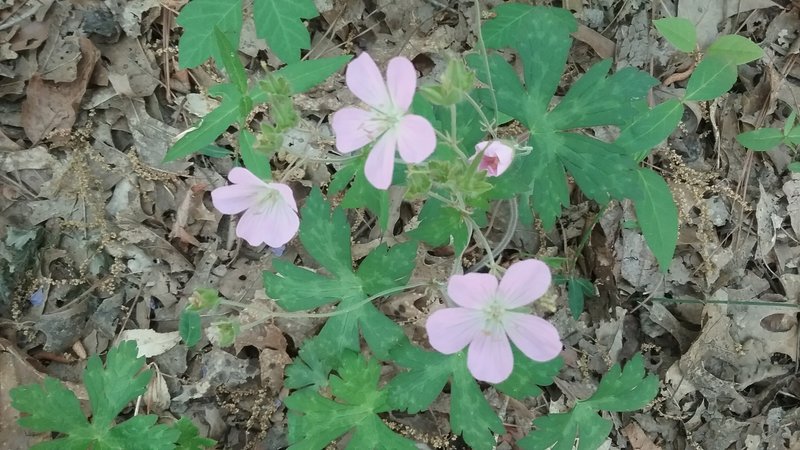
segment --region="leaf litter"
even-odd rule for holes
[[[62,2],[16,0],[0,4],[0,104],[0,284],[0,359],[0,405],[9,388],[51,374],[79,373],[87,354],[102,353],[123,337],[138,340],[157,371],[144,399],[148,410],[191,418],[205,434],[232,448],[285,445],[284,369],[304,341],[318,332],[322,320],[276,318],[241,335],[232,348],[204,351],[206,337],[193,349],[174,339],[178,316],[195,287],[215,287],[225,298],[273,306],[262,287],[261,272],[271,266],[271,254],[235,242],[229,220],[212,211],[207,192],[222,183],[231,166],[223,161],[197,159],[165,165],[160,161],[175,137],[211,109],[215,101],[204,92],[221,76],[211,65],[183,71],[177,67],[174,13],[185,2],[111,1],[80,6]],[[640,413],[612,415],[614,430],[602,448],[668,449],[791,448],[800,447],[797,304],[800,293],[800,180],[785,173],[788,149],[782,146],[763,158],[749,156],[733,139],[738,132],[751,126],[779,126],[800,97],[796,59],[797,6],[762,0],[734,2],[651,2],[606,0],[598,2],[565,2],[583,22],[571,55],[578,66],[613,55],[616,67],[639,66],[663,80],[676,71],[671,48],[658,39],[647,21],[654,15],[675,14],[699,25],[701,47],[719,34],[740,31],[771,52],[761,63],[741,68],[740,81],[745,87],[710,105],[694,105],[681,134],[672,137],[651,161],[664,169],[682,214],[679,247],[665,277],[644,245],[629,204],[613,204],[601,212],[588,202],[564,211],[563,226],[547,233],[533,225],[517,228],[508,250],[557,256],[578,253],[581,275],[592,280],[599,296],[586,298],[588,312],[572,321],[561,289],[553,320],[567,343],[565,368],[543,397],[508,404],[505,419],[511,437],[499,445],[506,449],[527,432],[540,407],[557,413],[592,393],[601,374],[642,347],[647,366],[663,380],[658,400]],[[401,9],[391,2],[316,2],[322,17],[311,21],[313,55],[349,53],[352,48],[366,49],[380,62],[402,53],[414,61],[424,80],[442,71],[446,52],[460,53],[476,44],[474,8],[464,4],[414,0]],[[318,120],[350,101],[339,75],[298,99],[304,123],[289,139],[312,150],[331,147],[330,131]],[[379,305],[418,340],[435,293],[416,289]],[[437,278],[449,272],[453,257],[421,248],[412,280]],[[254,67],[278,61],[257,37],[246,17],[242,51]],[[442,431],[451,408],[446,394],[432,406],[429,419],[402,419],[413,429]],[[26,447],[38,440],[17,428],[13,411],[0,413],[0,440]],[[320,167],[291,175],[299,186],[329,183],[330,171]],[[368,230],[354,235],[356,248],[370,249],[388,237]],[[488,237],[496,243],[508,225],[502,207],[496,211],[497,229]],[[305,261],[309,257],[289,243],[284,254]],[[490,388],[483,393],[500,410],[502,395]],[[354,224],[370,224],[370,212],[355,211]],[[411,228],[419,209],[396,218]],[[78,398],[87,398],[78,384],[71,385]],[[576,245],[586,233],[588,246]]]

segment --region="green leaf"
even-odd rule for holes
[[[268,293],[284,309],[288,311],[301,311],[315,308],[332,301],[341,299],[359,292],[361,287],[357,279],[351,274],[344,277],[330,277],[296,266],[289,262],[281,260],[273,260],[274,273],[270,272],[264,272],[264,283]]]
[[[622,370],[619,364],[614,365],[602,379],[596,392],[588,399],[578,402],[570,412],[539,417],[532,423],[536,429],[518,443],[523,449],[537,450],[541,449],[564,450],[594,450],[604,442],[612,428],[612,422],[597,415],[595,411],[602,410],[616,412],[625,412],[641,409],[654,399],[658,392],[659,382],[657,376],[645,374],[642,354],[636,354]],[[579,444],[573,447],[577,437]]]
[[[341,205],[346,208],[366,208],[378,218],[378,224],[382,230],[387,230],[389,226],[388,220],[390,219],[389,208],[389,195],[388,190],[377,189],[369,183],[366,178],[364,170],[357,170],[351,186],[342,200]]]
[[[271,180],[271,175],[270,159],[267,154],[256,149],[255,144],[255,138],[253,134],[247,130],[241,130],[239,136],[240,151],[243,163],[246,168],[255,175],[264,180]]]
[[[790,114],[787,118],[784,124],[783,130],[783,134],[787,136],[789,135],[793,128],[797,118],[797,112],[793,110],[792,110]]]
[[[179,320],[179,332],[182,339],[188,347],[194,347],[199,341],[202,336],[202,331],[201,318],[199,312],[184,309],[181,313]]]
[[[421,350],[407,340],[402,344],[391,350],[391,359],[410,370],[397,374],[390,382],[387,388],[389,392],[389,400],[393,409],[405,410],[413,414],[424,410],[430,406],[442,391],[451,375],[452,369],[448,356],[435,352]]]
[[[138,350],[134,341],[125,341],[108,351],[105,368],[96,354],[90,358],[84,371],[83,378],[92,410],[91,424],[86,418],[75,395],[60,382],[52,378],[46,378],[43,385],[26,385],[11,390],[12,406],[24,414],[19,421],[20,425],[38,432],[56,432],[65,436],[35,445],[32,449],[123,449],[166,450],[174,448],[181,431],[162,425],[155,425],[158,417],[154,415],[139,415],[114,426],[114,421],[124,408],[144,392],[152,374],[150,370],[142,371],[144,358],[137,357]]]
[[[638,169],[637,173],[638,188],[629,194],[633,200],[638,220],[647,244],[653,252],[662,272],[666,272],[670,266],[677,242],[678,234],[678,212],[669,187],[661,176],[649,169]]]
[[[26,414],[18,420],[20,425],[35,432],[44,432],[51,431],[66,434],[88,427],[89,424],[80,407],[80,403],[76,396],[58,380],[47,376],[42,385],[34,384],[20,386],[11,390],[12,407]]]
[[[761,58],[764,54],[762,49],[750,40],[738,35],[726,35],[721,37],[711,44],[706,51],[706,57],[718,57],[726,60],[734,64],[745,64]]]
[[[623,149],[627,153],[635,156],[637,160],[643,160],[651,150],[669,137],[679,124],[684,110],[682,103],[675,99],[671,99],[658,105],[641,115],[625,127],[621,129],[620,134],[614,144]]]
[[[762,128],[742,133],[736,136],[736,140],[743,146],[754,151],[763,151],[770,150],[778,146],[783,141],[784,136],[781,130],[776,128]]]
[[[406,285],[414,268],[416,260],[417,246],[416,242],[411,241],[406,243],[398,244],[388,249],[384,243],[370,253],[363,261],[358,268],[357,275],[361,281],[361,285],[365,294],[374,295],[392,288]]]
[[[786,134],[786,138],[789,142],[792,145],[796,145],[800,144],[800,125],[796,126],[795,126],[787,133]]]
[[[351,181],[359,168],[359,165],[352,161],[349,161],[337,170],[333,177],[331,182],[328,186],[327,194],[330,196],[336,195],[345,189]]]
[[[333,57],[316,59],[295,62],[288,64],[272,74],[277,77],[282,77],[286,79],[291,87],[291,94],[297,94],[305,92],[323,82],[334,73],[341,69],[352,58],[351,54]],[[256,93],[251,90],[251,95],[255,104],[265,102],[267,94],[262,90],[258,89]]]
[[[227,37],[216,24],[213,29],[218,50],[220,55],[221,61],[232,83],[243,96],[246,96],[248,87],[247,82],[247,75],[243,66],[238,56],[238,50],[232,47],[230,42]]]
[[[482,57],[477,54],[471,54],[466,56],[467,63],[476,73],[480,80],[488,85],[490,78],[493,85],[502,86],[502,89],[496,89],[495,94],[500,112],[504,113],[522,122],[526,122],[527,114],[527,106],[525,102],[527,95],[514,68],[499,54],[491,54],[487,57],[489,72],[486,71],[486,66]],[[475,94],[488,109],[494,106],[488,89],[478,89]]]
[[[800,173],[800,162],[795,161],[788,164],[787,169],[791,172],[796,173]]]
[[[466,246],[469,238],[466,224],[460,212],[445,205],[440,201],[435,199],[428,199],[423,206],[418,218],[419,226],[407,233],[409,237],[420,240],[434,247],[453,244],[456,254],[460,254]]]
[[[286,377],[284,382],[284,386],[289,389],[300,389],[309,388],[320,389],[328,385],[328,376],[330,372],[339,362],[339,357],[333,353],[330,343],[323,340],[318,337],[315,337],[304,342],[299,352],[299,356],[295,358],[292,364],[286,367],[285,372]]]
[[[228,42],[234,42],[237,49],[242,27],[242,5],[241,0],[192,0],[183,7],[177,19],[178,25],[182,26],[184,30],[179,42],[179,65],[182,69],[195,67],[205,62],[210,56],[219,62],[223,61],[215,41],[215,34],[208,31],[218,28],[227,38]]]
[[[581,278],[569,278],[567,283],[568,293],[568,305],[574,320],[578,320],[584,309],[585,296],[594,294],[594,286],[589,280]]]
[[[216,441],[213,439],[205,438],[199,435],[199,431],[192,421],[184,417],[173,423],[173,427],[181,433],[177,441],[177,450],[202,450],[216,445]]]
[[[256,0],[254,4],[254,14],[257,36],[266,40],[272,50],[282,61],[290,63],[300,61],[300,49],[310,49],[311,44],[309,32],[301,20],[315,18],[318,14],[313,0]]]
[[[697,44],[697,36],[694,24],[686,18],[678,17],[671,17],[655,20],[653,23],[659,32],[664,36],[667,41],[679,50],[688,53],[694,52]]]
[[[473,449],[493,449],[495,445],[493,433],[500,435],[505,433],[505,428],[502,422],[486,399],[467,368],[465,352],[461,352],[455,356],[455,361],[459,363],[454,365],[451,383],[451,396],[450,421],[451,429],[454,434],[461,434],[465,442]]]
[[[727,92],[732,88],[736,81],[738,73],[736,67],[736,63],[732,62],[726,58],[719,56],[707,55],[696,67],[689,79],[685,93],[685,100],[692,100],[697,101],[710,100],[720,96]]]
[[[350,431],[355,432],[347,448],[355,450],[362,449],[384,449],[388,450],[415,449],[414,443],[393,433],[377,415],[390,410],[386,390],[377,388],[380,375],[380,367],[375,359],[367,361],[360,355],[354,352],[345,352],[342,356],[342,362],[337,375],[331,375],[329,382],[333,399],[325,397],[308,389],[297,391],[284,400],[289,410],[289,426],[288,437],[292,450],[299,449],[320,450],[324,448],[332,441]]]
[[[534,361],[528,358],[517,349],[513,348],[514,360],[514,367],[511,375],[503,382],[495,385],[496,389],[508,395],[521,400],[528,397],[532,397],[540,395],[542,391],[539,386],[546,386],[552,384],[555,376],[557,376],[563,364],[563,359],[559,357],[553,359],[549,361],[543,362]]]
[[[221,104],[202,118],[198,126],[185,134],[168,150],[164,158],[164,162],[173,161],[185,157],[212,143],[235,122],[240,119],[240,108],[242,97],[232,84],[227,83],[213,86],[209,91],[210,95],[221,96],[222,100]]]
[[[352,261],[350,241],[350,229],[343,210],[337,208],[331,215],[330,206],[319,190],[313,189],[301,211],[302,219],[299,234],[304,246],[315,260],[322,265],[333,274],[339,276],[352,276]]]
[[[226,148],[211,144],[210,144],[197,150],[197,153],[206,156],[217,158],[227,157],[231,155],[231,151]],[[216,138],[211,138],[212,140]]]

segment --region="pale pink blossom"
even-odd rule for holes
[[[427,320],[426,327],[430,343],[435,350],[445,354],[457,353],[468,346],[467,363],[469,370],[476,379],[492,383],[501,383],[511,374],[513,367],[513,356],[509,338],[524,355],[536,361],[548,361],[559,355],[562,345],[558,332],[552,324],[542,318],[514,310],[534,301],[545,294],[551,282],[551,273],[546,263],[531,259],[518,262],[510,266],[500,282],[492,274],[474,273],[450,276],[447,288],[448,295],[459,306],[436,310]]]
[[[396,151],[405,163],[421,163],[435,150],[436,136],[432,125],[422,116],[407,113],[412,102],[417,82],[415,68],[407,58],[395,57],[388,62],[385,82],[374,60],[367,53],[363,53],[348,64],[346,75],[347,86],[369,109],[346,107],[336,112],[332,119],[332,127],[336,137],[336,148],[341,153],[350,153],[373,142],[372,149],[366,160],[365,175],[368,181],[378,189],[387,189],[391,184]]]
[[[296,203],[290,188],[286,184],[265,182],[244,168],[237,167],[230,171],[228,178],[232,184],[214,189],[211,194],[214,207],[224,214],[237,214],[244,211],[236,227],[236,235],[254,246],[264,243],[271,247],[280,247],[289,242],[299,229],[299,220]]]
[[[511,164],[514,152],[512,148],[502,142],[497,140],[485,141],[479,143],[475,146],[476,152],[476,156],[481,158],[477,169],[486,171],[488,176],[498,176],[505,172]]]

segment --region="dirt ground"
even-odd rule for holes
[[[15,386],[51,375],[77,386],[88,355],[103,353],[125,332],[164,348],[150,360],[162,381],[153,385],[145,409],[164,416],[189,417],[222,448],[285,448],[286,442],[283,373],[302,342],[319,330],[320,319],[277,319],[240,337],[230,349],[213,348],[205,338],[192,350],[170,337],[193,289],[213,286],[228,300],[267,302],[260,273],[271,268],[272,253],[236,240],[231,220],[212,209],[209,190],[224,184],[232,160],[199,156],[165,164],[161,160],[174,139],[217,104],[206,90],[224,77],[210,63],[188,71],[178,68],[176,14],[187,0],[0,0],[0,400]],[[641,412],[611,415],[615,426],[603,449],[800,449],[800,382],[798,377],[798,305],[800,294],[800,177],[785,170],[794,153],[785,146],[763,153],[748,152],[734,141],[737,133],[763,126],[781,127],[800,99],[800,2],[787,0],[538,0],[531,3],[569,7],[583,25],[576,34],[562,88],[597,61],[612,57],[616,69],[633,65],[668,83],[653,89],[654,102],[685,88],[686,59],[656,34],[651,20],[677,14],[696,22],[701,48],[719,35],[735,33],[751,38],[766,52],[762,60],[740,67],[735,89],[718,100],[690,105],[678,130],[645,161],[666,176],[679,207],[681,226],[677,252],[667,275],[661,274],[639,231],[624,225],[633,218],[631,204],[614,202],[605,211],[576,191],[553,231],[517,228],[507,252],[578,258],[578,273],[594,282],[599,295],[587,299],[586,311],[577,322],[571,318],[562,290],[551,318],[564,337],[566,365],[553,385],[531,403],[503,402],[491,387],[484,392],[493,405],[504,409],[508,432],[499,448],[512,448],[541,411],[565,411],[576,398],[585,398],[612,364],[643,351],[648,366],[663,382],[658,399]],[[450,55],[462,55],[476,44],[473,3],[443,0],[316,0],[321,16],[308,22],[312,35],[311,58],[368,51],[380,65],[397,54],[412,59],[424,82],[432,81]],[[341,73],[295,100],[303,120],[289,138],[293,144],[332,148],[329,114],[352,102]],[[408,432],[435,435],[420,448],[465,448],[447,435],[448,399],[444,395],[424,415],[387,417]],[[253,76],[281,63],[255,35],[252,17],[245,15],[240,52]],[[381,305],[409,327],[420,327],[426,316],[424,291],[410,291]],[[326,186],[336,167],[311,164],[288,175],[300,203],[312,186]],[[377,245],[380,234],[368,212],[352,211],[355,258]],[[11,448],[27,448],[28,438],[6,414],[0,414],[0,440]],[[422,270],[430,277],[450,267],[453,257],[433,251],[424,254]],[[506,222],[503,207],[496,209],[490,240],[499,240]],[[303,261],[303,250],[290,243],[281,257]],[[414,208],[402,208],[397,229],[414,219]],[[286,161],[278,160],[274,172],[288,171]],[[234,141],[228,134],[217,141],[223,147]]]

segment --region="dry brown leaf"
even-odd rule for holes
[[[701,0],[683,0],[678,3],[677,16],[689,19],[696,26],[697,34],[697,41],[701,48],[705,48],[717,37],[719,24],[725,19],[738,13],[777,6],[772,0],[741,0],[729,2]]]
[[[661,450],[661,447],[655,444],[636,422],[631,422],[621,430],[622,434],[629,440],[634,450]]]
[[[94,67],[101,54],[89,39],[81,37],[80,42],[81,56],[76,76],[73,82],[61,83],[56,83],[44,80],[40,75],[35,75],[28,84],[27,95],[22,104],[22,125],[29,139],[35,143],[39,142],[48,133],[56,129],[69,129],[74,125],[79,104],[85,92]]]
[[[604,59],[613,57],[615,50],[615,43],[596,31],[582,24],[579,24],[578,29],[575,33],[572,33],[572,37],[591,46],[599,56]]]

